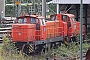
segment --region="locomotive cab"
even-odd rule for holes
[[[78,21],[76,21],[75,16],[72,14],[65,14],[63,15],[67,16],[67,22],[66,20],[68,29],[67,31],[68,33],[67,34],[68,38],[73,40],[74,42],[76,40],[76,36],[80,33],[80,22]],[[86,33],[85,35],[86,29],[84,25],[83,26],[83,32],[82,30],[83,34],[84,39],[85,37]]]
[[[45,40],[46,38],[46,26],[45,19],[42,17],[37,17],[37,21],[38,23],[36,25],[36,40]]]
[[[80,27],[80,22],[76,21],[74,15],[72,14],[63,14],[63,22],[64,20],[67,24],[67,32],[68,40],[71,41],[75,41],[76,39],[76,35],[80,34],[79,33]]]

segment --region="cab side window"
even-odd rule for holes
[[[56,15],[52,15],[50,18],[51,21],[55,21],[56,19]]]
[[[74,17],[71,18],[71,19],[74,24],[76,21]]]
[[[42,18],[41,20],[40,18],[41,25],[45,25],[44,26],[46,25],[45,21],[46,20]]]

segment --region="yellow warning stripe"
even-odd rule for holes
[[[29,51],[32,52],[33,52],[33,46],[31,45],[29,45]]]
[[[31,48],[34,48],[32,47],[34,46],[30,45]]]
[[[68,45],[68,42],[66,41],[63,42],[67,45]]]
[[[32,52],[33,52],[33,49],[30,48],[29,51]]]
[[[64,41],[65,44],[68,45],[68,39],[67,37]]]

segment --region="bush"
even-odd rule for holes
[[[1,51],[0,49],[1,55],[0,57],[4,58],[1,60],[32,60],[33,59],[32,56],[29,56],[25,54],[20,51],[18,52],[16,47],[15,44],[16,43],[13,43],[10,39],[9,41],[9,37],[8,39],[5,35],[3,38],[3,42],[1,48],[0,46]]]
[[[10,41],[8,37],[7,39],[5,35],[3,38],[2,46],[1,47],[1,51],[2,55],[7,56],[12,56],[12,54],[16,54],[17,52],[17,48],[16,48],[14,43],[11,42],[11,39]]]
[[[56,49],[51,49],[47,52],[45,53],[41,53],[41,55],[29,56],[28,57],[25,53],[24,55],[20,50],[20,53],[18,53],[16,46],[15,48],[15,43],[12,43],[11,40],[10,40],[7,38],[6,37],[6,36],[3,37],[3,41],[1,49],[2,55],[1,53],[3,60],[41,60],[39,59],[44,60],[48,57],[49,58],[53,58],[53,57],[55,53],[57,57],[63,57],[61,58],[67,57],[72,58],[77,56],[78,54],[79,51],[80,53],[80,46],[79,42],[78,45],[76,42],[72,42],[68,44],[70,45],[68,47],[63,44],[59,47]],[[84,46],[82,46],[84,51],[88,51],[86,50],[90,47],[89,43],[86,43],[86,42],[82,44]]]
[[[46,56],[48,56],[49,58],[52,58],[54,54],[56,54],[57,57],[66,58],[66,57],[71,58],[77,57],[78,54],[79,56],[80,48],[80,44],[78,42],[78,44],[75,42],[71,42],[70,44],[69,42],[69,47],[68,47],[63,44],[61,44],[63,45],[57,48],[58,49],[53,49],[51,52],[51,50],[47,52],[44,54],[43,53],[44,58]],[[83,52],[86,52],[87,50],[90,46],[88,43],[83,43],[82,46],[83,44],[82,49],[83,47]],[[52,57],[51,57],[51,56],[52,56]]]

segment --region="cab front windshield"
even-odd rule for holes
[[[45,19],[43,18],[30,18],[30,23],[32,24],[36,24],[47,25],[45,23]]]
[[[25,18],[20,18],[19,20],[18,18],[18,23],[27,23],[27,19]]]
[[[36,24],[37,22],[37,18],[30,18],[30,23],[32,24]]]
[[[69,17],[67,15],[63,15],[62,18],[63,21],[66,22],[70,21]]]

